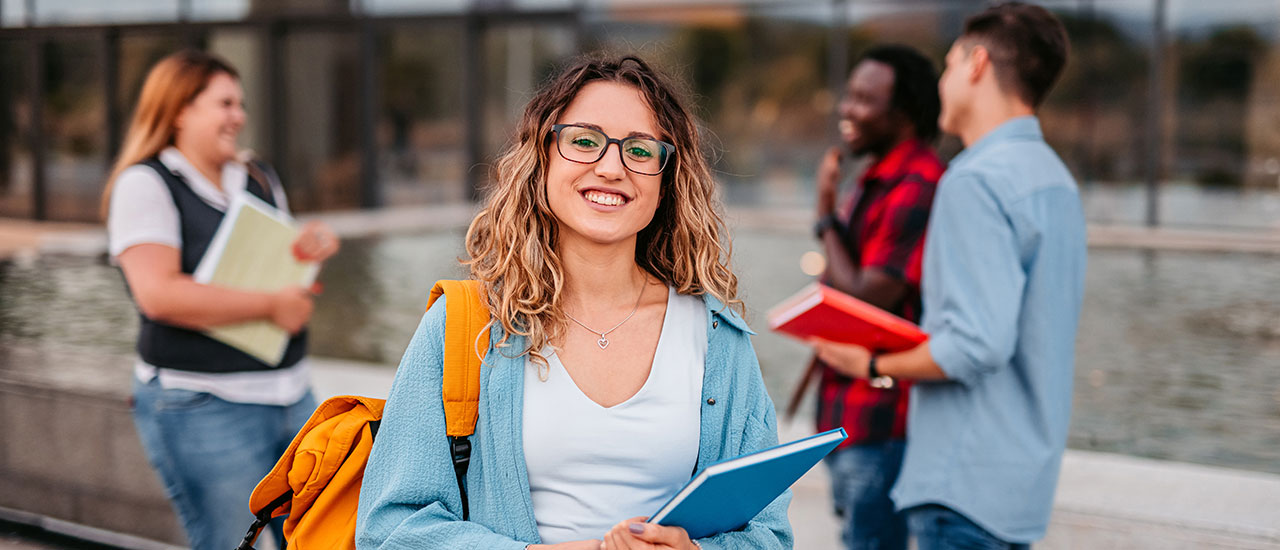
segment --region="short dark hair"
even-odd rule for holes
[[[970,46],[981,44],[988,50],[998,81],[1008,91],[1015,93],[1033,109],[1041,104],[1062,72],[1068,58],[1069,44],[1066,31],[1059,19],[1044,7],[1012,1],[995,5],[967,19],[961,39],[970,42]]]
[[[891,68],[894,74],[894,83],[892,93],[892,107],[908,117],[915,130],[916,136],[926,142],[933,142],[939,134],[938,121],[940,110],[940,101],[938,93],[938,77],[932,62],[916,49],[902,45],[884,45],[874,47],[864,53],[859,61],[870,60],[885,64]]]

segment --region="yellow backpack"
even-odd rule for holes
[[[327,400],[318,407],[272,470],[255,488],[248,503],[255,520],[237,550],[251,550],[259,534],[272,518],[288,514],[283,527],[284,537],[290,550],[353,550],[357,507],[363,474],[380,422],[385,400],[355,396],[337,396]],[[431,291],[427,309],[442,295],[447,295],[443,380],[443,397],[447,428],[459,490],[462,496],[464,520],[468,517],[467,498],[463,482],[469,463],[471,447],[468,438],[474,431],[478,415],[481,365],[488,346],[489,315],[477,281],[439,280]]]

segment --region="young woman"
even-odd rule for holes
[[[285,193],[269,167],[237,159],[237,138],[246,121],[237,71],[224,61],[199,51],[183,51],[162,60],[149,72],[121,151],[104,194],[110,254],[123,271],[130,292],[141,314],[134,394],[134,417],[141,440],[171,499],[194,550],[227,550],[236,546],[252,518],[247,506],[247,496],[278,459],[315,407],[305,360],[305,326],[313,310],[311,293],[300,287],[272,293],[247,292],[197,283],[191,279],[234,193],[248,193],[287,212]],[[281,364],[271,366],[201,333],[201,329],[250,320],[269,320],[294,335]],[[294,254],[302,260],[323,261],[338,251],[338,239],[323,223],[306,224],[294,244]]]
[[[765,390],[745,323],[734,310],[737,279],[728,267],[727,240],[695,123],[669,83],[637,58],[580,61],[557,76],[530,101],[520,122],[516,144],[499,160],[497,182],[468,231],[466,243],[472,277],[481,282],[494,322],[481,383],[480,411],[467,478],[469,521],[462,520],[462,505],[449,454],[441,396],[444,305],[436,304],[424,317],[402,360],[365,475],[356,537],[358,548],[610,549],[791,548],[792,538],[786,514],[790,493],[781,496],[742,529],[692,542],[682,529],[642,523],[699,470],[714,462],[776,444],[775,410]]]

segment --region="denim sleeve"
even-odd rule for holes
[[[1021,261],[1018,239],[1011,221],[995,192],[976,173],[944,178],[939,185],[926,240],[924,289],[925,331],[930,334],[929,348],[934,360],[950,379],[969,385],[1010,362],[1015,349],[1022,296],[1026,278]]]
[[[442,391],[445,300],[443,296],[424,316],[405,353],[396,375],[364,476],[357,517],[356,544],[358,549],[435,549],[480,548],[500,550],[522,550],[527,544],[496,533],[478,523],[461,520],[461,503],[446,436]]]
[[[765,388],[755,352],[746,333],[739,333],[742,344],[735,347],[739,350],[733,364],[738,365],[735,399],[749,399],[749,411],[742,426],[729,428],[742,430],[740,445],[736,452],[724,449],[729,456],[737,456],[777,446],[778,442],[775,407]],[[705,550],[738,550],[742,549],[779,550],[792,548],[794,543],[792,530],[787,513],[792,496],[790,488],[780,495],[745,526],[740,530],[725,533],[698,540]]]

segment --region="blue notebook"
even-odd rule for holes
[[[847,437],[842,427],[788,443],[713,464],[698,474],[655,514],[648,521],[652,523],[685,528],[691,538],[697,539],[736,529],[745,525]]]

